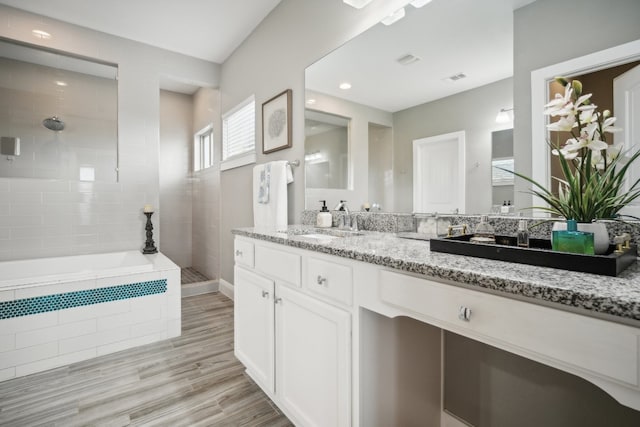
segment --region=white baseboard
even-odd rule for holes
[[[473,427],[472,425],[465,422],[451,414],[443,410],[441,417],[441,427]]]
[[[219,278],[219,291],[230,299],[234,300],[234,285],[225,280],[221,278],[220,280]]]

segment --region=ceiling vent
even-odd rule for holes
[[[417,56],[411,54],[407,54],[397,59],[397,62],[401,64],[402,65],[408,65],[421,60],[421,58]]]
[[[463,79],[467,77],[466,74],[462,73],[459,73],[448,77],[444,79],[445,81],[454,82]]]

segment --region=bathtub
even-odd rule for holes
[[[122,274],[128,274],[152,271],[153,263],[138,251],[124,252],[83,255],[0,262],[0,290],[12,289],[78,280],[115,276]]]
[[[144,255],[137,251],[122,252],[0,262],[0,381],[34,373],[180,335],[181,328],[180,287],[180,269],[163,254]]]

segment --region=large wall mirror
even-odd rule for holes
[[[4,39],[0,43],[0,121],[0,177],[39,178],[90,181],[116,182],[118,178],[117,99],[117,66]]]
[[[414,141],[456,132],[465,132],[465,202],[457,211],[470,214],[489,212],[493,206],[492,163],[492,132],[513,128],[513,10],[527,4],[533,0],[434,0],[419,9],[407,4],[404,18],[388,26],[379,23],[307,68],[305,73],[307,109],[351,117],[352,134],[350,139],[353,169],[353,187],[350,192],[307,192],[307,208],[315,208],[318,196],[332,204],[338,198],[348,200],[353,210],[365,203],[380,205],[383,211],[414,212],[412,145]],[[510,112],[506,122],[496,123],[496,115],[503,109]]]

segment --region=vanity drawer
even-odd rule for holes
[[[255,269],[276,279],[280,279],[296,286],[301,287],[301,256],[297,254],[273,248],[268,246],[255,245]]]
[[[638,387],[638,334],[635,328],[560,310],[520,301],[397,273],[381,270],[379,274],[379,289],[381,301],[406,310],[415,318],[449,330],[536,360],[553,362],[562,366],[573,367],[575,371],[588,371],[628,385]],[[468,310],[465,317],[464,309]]]
[[[349,306],[352,306],[353,284],[353,278],[352,269],[350,266],[309,256],[307,258],[305,282],[307,289],[314,293],[324,296],[330,299]]]
[[[241,265],[246,266],[252,268],[254,267],[254,243],[236,238],[234,241],[234,259],[235,263]]]

